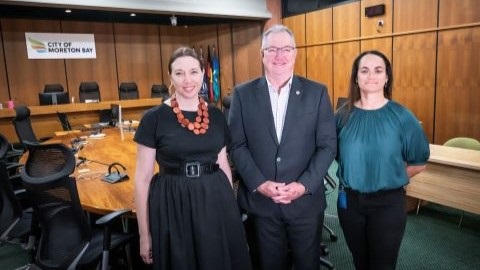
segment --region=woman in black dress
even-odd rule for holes
[[[145,263],[152,264],[154,269],[170,270],[239,270],[252,269],[245,236],[238,207],[233,193],[231,171],[227,159],[226,146],[230,140],[227,123],[220,110],[213,106],[209,106],[198,94],[203,83],[204,71],[203,63],[192,48],[181,47],[174,52],[169,62],[169,72],[171,83],[175,91],[172,98],[146,112],[141,121],[134,138],[137,143],[137,158],[135,180],[135,199],[140,238],[140,255]],[[154,175],[154,166],[156,160],[160,168],[160,172]]]

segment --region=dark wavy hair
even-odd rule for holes
[[[204,71],[204,63],[199,57],[193,48],[187,47],[178,47],[172,54],[169,61],[168,66],[168,71],[170,75],[172,71],[172,69],[171,65],[177,58],[181,57],[188,56],[195,58],[199,63],[201,70]]]

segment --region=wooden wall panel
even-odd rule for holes
[[[439,26],[441,27],[479,22],[480,22],[480,11],[479,4],[478,0],[440,0],[439,4],[440,8],[439,13]]]
[[[266,3],[267,9],[272,15],[271,19],[270,19],[264,24],[263,31],[267,30],[267,29],[275,24],[281,24],[282,18],[281,20],[282,12],[282,5],[281,0],[266,0]]]
[[[59,83],[66,87],[66,82],[65,63],[63,59],[28,59],[26,48],[25,36],[25,32],[60,32],[60,21],[44,20],[10,19],[2,19],[1,21],[6,63],[11,99],[17,104],[39,105],[38,93],[42,92],[45,84]]]
[[[361,51],[372,50],[376,50],[381,52],[387,56],[391,61],[392,59],[392,39],[391,37],[387,37],[385,38],[379,38],[362,40],[360,43]]]
[[[188,37],[190,33],[189,28],[180,27],[164,26],[160,26],[160,37],[161,53],[161,57],[163,77],[163,82],[168,86],[170,86],[170,81],[168,71],[168,64],[170,57],[174,50],[181,46],[190,46]]]
[[[305,14],[302,14],[294,16],[285,18],[282,20],[283,24],[289,28],[294,34],[295,36],[296,46],[302,46],[306,45],[305,32],[305,22],[306,18]]]
[[[435,122],[435,143],[442,144],[449,139],[453,137],[464,136],[480,139],[480,111],[478,90],[480,89],[480,27],[471,27],[462,29],[443,31],[439,32],[438,39],[437,92],[435,101],[436,105]]]
[[[333,71],[331,67],[333,66],[333,45],[325,45],[309,47],[306,49],[307,61],[307,75],[306,77],[312,80],[320,82],[324,84],[328,87],[328,91],[331,103],[333,105],[336,98],[333,91]]]
[[[394,32],[398,32],[411,31],[423,29],[431,29],[437,27],[438,0],[424,0],[420,1],[416,0],[404,0],[398,1],[394,1],[394,13],[393,20]]]
[[[189,38],[189,43],[197,48],[203,46],[204,50],[204,54],[205,60],[207,57],[207,47],[210,46],[212,50],[212,44],[218,49],[217,29],[217,25],[207,25],[205,26],[192,26],[188,28],[190,33]]]
[[[239,84],[256,78],[263,75],[263,69],[261,59],[261,39],[262,27],[260,23],[251,22],[253,23],[238,23],[232,24],[232,36],[233,60],[234,74],[233,72],[234,84]]]
[[[433,141],[434,125],[435,76],[436,54],[436,33],[419,34],[394,37],[393,60],[393,73],[394,77],[393,94],[393,99],[410,109],[422,123],[424,129],[430,141]]]
[[[89,22],[82,22],[62,21],[61,24],[63,33],[71,33],[94,34],[96,54],[96,59],[65,59],[66,71],[68,80],[67,84],[70,97],[74,97],[75,102],[79,102],[79,87],[81,82],[90,81],[96,81],[99,85],[101,95],[101,99],[105,101],[118,99],[117,88],[118,88],[115,52],[113,30],[113,26],[111,23]]]
[[[356,38],[360,37],[360,1],[342,5],[334,6],[333,9],[333,39],[336,40],[349,39]]]
[[[218,26],[218,50],[220,62],[220,72],[221,94],[222,98],[225,96],[230,95],[233,89],[234,85],[233,77],[231,76],[233,73],[233,50],[231,41],[232,39],[232,35],[230,25],[224,24]]]
[[[112,100],[118,100],[118,85],[123,82],[136,82],[139,92],[139,98],[151,98],[151,85],[162,83],[162,74],[160,48],[159,31],[158,26],[147,24],[136,24],[114,23],[115,49],[117,60],[118,83],[117,87],[113,88],[111,92],[113,95]]]
[[[307,61],[306,56],[307,58],[306,52],[306,48],[302,47],[304,48],[297,48],[297,53],[295,62],[294,73],[297,75],[305,77],[307,76]]]
[[[393,18],[393,7],[392,0],[362,0],[361,3],[360,15],[361,19],[361,37],[371,36],[375,36],[392,33],[393,25],[392,27]],[[371,6],[378,5],[381,4],[385,4],[385,14],[380,16],[368,17],[365,16],[365,8]],[[380,27],[378,23],[381,19],[384,25]]]
[[[8,84],[7,77],[6,64],[4,54],[3,45],[3,41],[4,40],[0,39],[0,102],[4,107],[5,105],[5,101],[10,100],[10,97]],[[0,30],[1,28],[1,20],[0,22]]]
[[[335,44],[333,46],[333,57],[334,61],[333,62],[334,92],[333,97],[346,97],[348,96],[350,76],[351,76],[351,69],[354,59],[358,56],[360,48],[360,43],[357,41],[353,41],[351,42],[347,42]]]
[[[333,11],[332,7],[312,12],[306,14],[306,34],[306,45],[313,45],[321,43],[330,42],[333,37],[332,29]]]

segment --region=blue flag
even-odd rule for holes
[[[211,60],[212,75],[212,79],[214,98],[214,99],[216,103],[219,99],[221,90],[220,87],[220,81],[219,83],[220,75],[220,69],[218,55],[216,51],[215,45],[213,45],[213,54]]]

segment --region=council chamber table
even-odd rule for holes
[[[411,178],[410,183],[406,186],[407,195],[414,198],[436,203],[469,212],[476,214],[480,214],[480,151],[430,144],[430,157],[425,171]],[[409,203],[409,210],[413,210],[414,203]]]
[[[46,143],[62,143],[68,146],[72,146],[71,141],[79,137],[87,138],[76,154],[78,165],[74,173],[76,180],[79,195],[82,206],[87,211],[99,214],[105,214],[117,210],[126,208],[131,209],[135,214],[134,195],[134,177],[136,166],[136,144],[133,140],[134,132],[123,131],[123,139],[119,128],[109,128],[101,131],[106,136],[100,137],[95,137],[89,136],[89,133],[71,133],[55,137]],[[126,169],[129,179],[112,184],[102,180],[102,178],[108,171],[108,165],[115,162],[122,164]],[[80,160],[85,157],[85,161]]]

